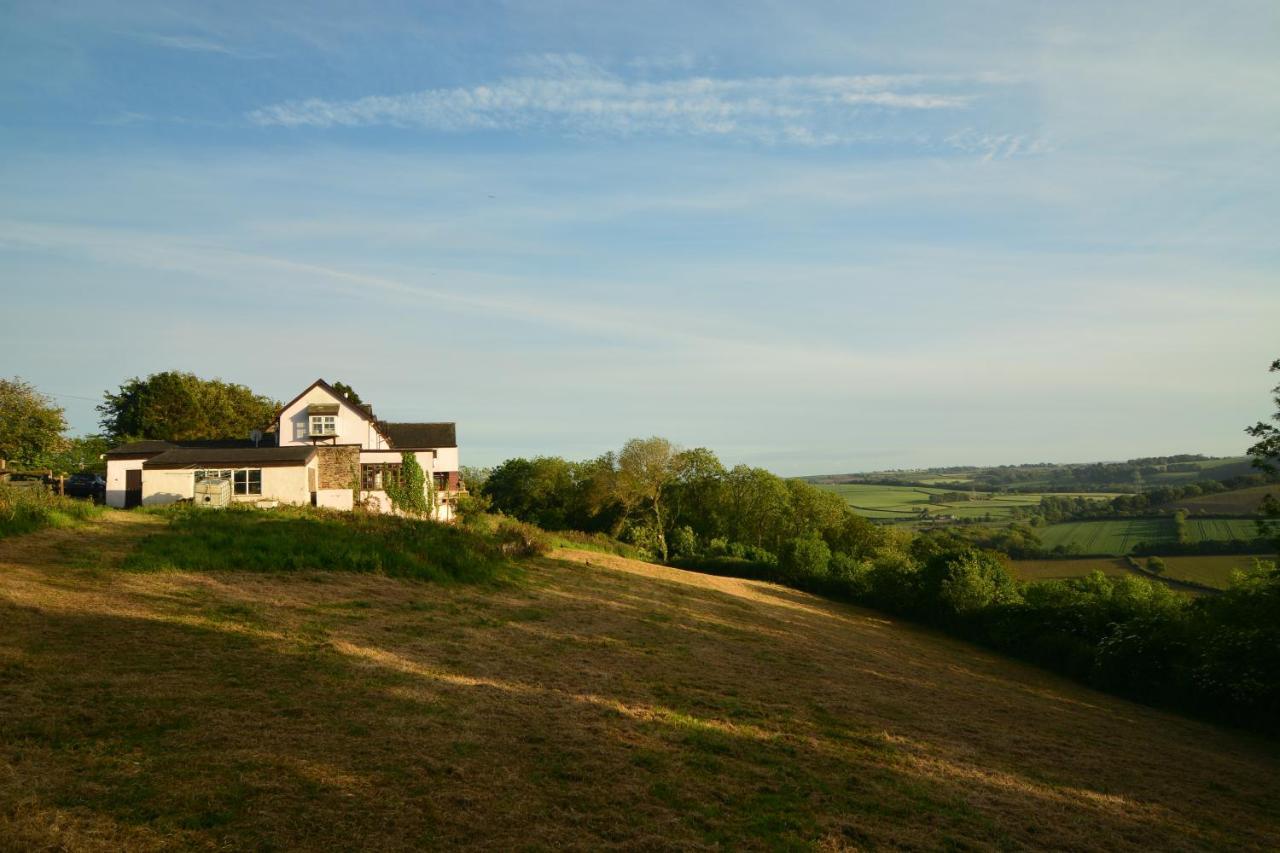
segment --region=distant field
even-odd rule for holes
[[[974,492],[975,500],[964,500],[947,503],[930,503],[930,496],[958,490],[952,488],[930,487],[889,486],[873,484],[821,484],[820,487],[839,493],[854,510],[868,518],[907,521],[917,519],[922,509],[933,515],[950,515],[960,518],[973,518],[991,515],[994,521],[1009,521],[1014,507],[1039,505],[1042,495],[1037,493],[1021,494],[997,494]],[[1108,494],[1085,494],[1081,496],[1109,499],[1115,496]]]
[[[1256,513],[1259,505],[1265,496],[1269,494],[1280,500],[1280,485],[1267,485],[1210,495],[1199,496],[1178,501],[1174,506],[1184,509],[1191,513],[1201,512],[1217,514],[1230,514],[1247,515]]]
[[[1273,559],[1270,555],[1230,555],[1226,556],[1182,556],[1162,558],[1166,565],[1165,577],[1195,582],[1219,588],[1227,587],[1233,571],[1251,568],[1255,559]],[[1121,558],[1102,557],[1061,560],[1027,560],[1011,561],[1011,567],[1015,575],[1022,580],[1047,580],[1086,576],[1094,571],[1101,571],[1105,574],[1115,576],[1134,573]]]
[[[1140,543],[1176,543],[1175,527],[1172,518],[1139,518],[1112,520],[1072,522],[1053,525],[1039,531],[1040,539],[1046,548],[1066,547],[1085,554],[1128,554]],[[1194,542],[1213,541],[1252,540],[1258,535],[1253,519],[1192,519],[1188,521],[1188,537]]]

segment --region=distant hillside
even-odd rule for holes
[[[714,850],[895,849],[1233,850],[1270,848],[1280,833],[1280,752],[1275,743],[1130,703],[894,619],[767,583],[700,575],[591,552],[571,551],[524,561],[520,574],[499,584],[471,585],[332,571],[118,571],[119,562],[163,524],[156,516],[112,512],[81,529],[53,529],[0,541],[0,825],[0,848],[13,850],[418,849]]]
[[[994,491],[1044,492],[1049,491],[1136,492],[1158,485],[1176,485],[1203,480],[1222,480],[1258,473],[1248,457],[1212,457],[1196,454],[1182,454],[1172,456],[1141,458],[1118,462],[1063,463],[1034,463],[1000,466],[959,466],[918,469],[898,469],[857,473],[808,476],[802,479],[819,484],[870,483]]]

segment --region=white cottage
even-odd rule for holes
[[[274,423],[266,426],[259,441],[245,439],[191,442],[141,441],[123,445],[107,452],[107,504],[118,507],[167,504],[192,497],[197,478],[221,477],[232,481],[232,500],[244,502],[273,501],[349,510],[358,499],[365,508],[387,513],[393,508],[383,486],[400,473],[403,453],[412,453],[435,488],[437,519],[451,521],[457,496],[462,489],[455,423],[395,423],[377,420],[370,406],[356,404],[323,380],[317,380],[280,410]]]

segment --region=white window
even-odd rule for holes
[[[310,435],[321,436],[337,435],[337,428],[336,426],[337,416],[333,415],[310,415]]]
[[[196,482],[206,479],[224,479],[233,483],[233,493],[237,495],[262,495],[262,469],[201,469],[194,472]]]

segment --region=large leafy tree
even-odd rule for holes
[[[263,428],[271,422],[280,404],[243,386],[218,379],[205,380],[191,373],[168,371],[150,375],[144,379],[134,378],[121,385],[118,393],[104,392],[104,402],[97,407],[103,432],[113,441],[146,439],[176,441],[245,438],[251,430]]]
[[[626,443],[617,458],[618,471],[616,484],[619,501],[629,509],[637,510],[651,517],[653,522],[653,533],[659,555],[664,562],[669,556],[666,535],[667,520],[666,491],[677,475],[679,451],[665,438],[653,437],[645,439],[632,439]]]
[[[0,379],[0,458],[17,465],[44,465],[49,457],[62,449],[66,443],[62,436],[67,427],[63,409],[57,406],[50,397],[39,392],[34,386],[18,377],[11,379]]]

